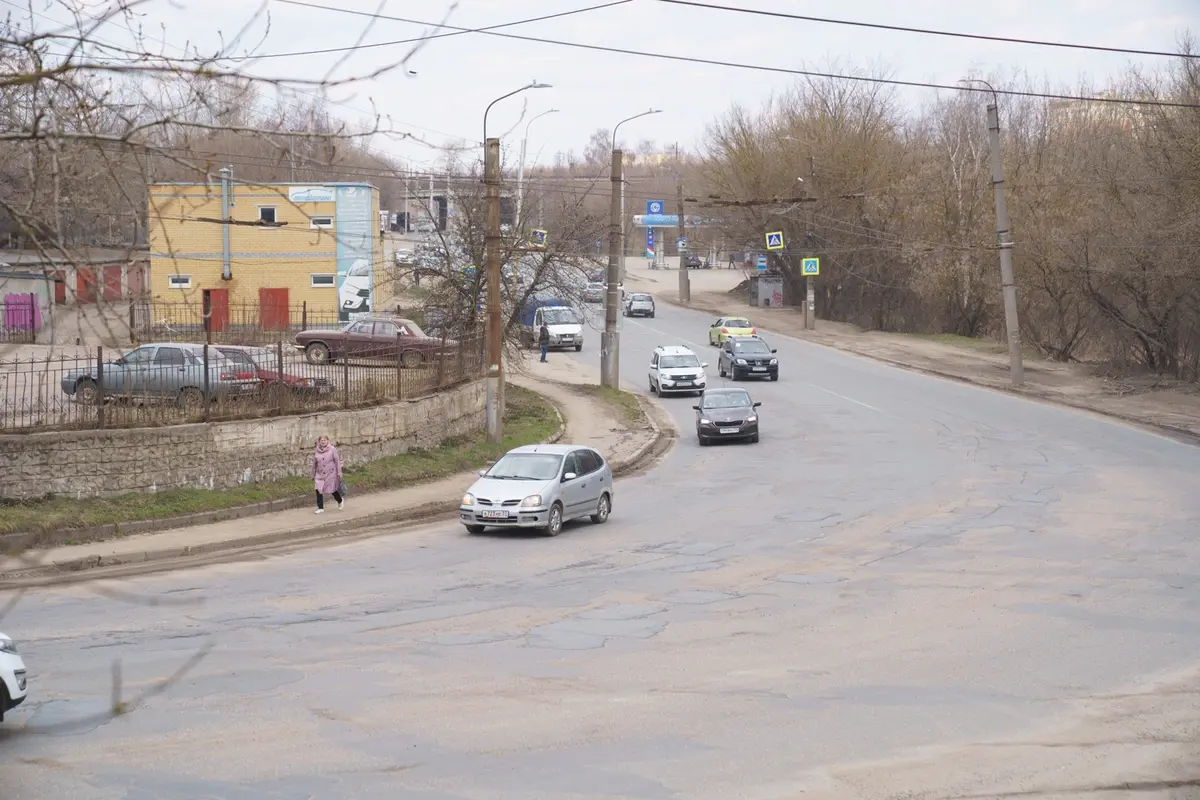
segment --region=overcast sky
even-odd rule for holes
[[[531,125],[529,155],[549,162],[557,151],[582,151],[590,132],[653,106],[665,112],[626,124],[620,137],[632,146],[642,139],[695,148],[707,123],[736,102],[752,107],[796,80],[792,76],[607,53],[470,33],[428,42],[407,65],[417,76],[397,71],[333,94],[335,112],[351,121],[365,118],[373,103],[399,129],[434,144],[481,141],[483,110],[491,100],[536,78],[554,88],[527,92],[497,104],[489,117],[489,134],[505,134],[505,147],[516,147],[527,126],[518,123],[527,98],[526,119],[550,108],[561,109]],[[631,0],[623,5],[501,29],[505,33],[653,52],[789,68],[883,64],[899,79],[952,84],[969,72],[1023,70],[1069,84],[1084,76],[1100,83],[1132,62],[1159,67],[1165,59],[874,30],[672,5],[652,0]],[[1174,50],[1186,29],[1200,34],[1200,0],[1007,0],[990,4],[944,0],[702,0],[716,4],[913,27],[1141,49]],[[252,25],[242,42],[254,42],[260,55],[353,46],[370,23],[363,44],[413,38],[431,32],[431,27],[268,1],[269,29],[265,17]],[[459,0],[451,12],[452,0],[304,0],[315,4],[439,23],[475,28],[598,5],[605,0]],[[148,0],[139,8],[147,34],[176,48],[189,42],[211,52],[219,42],[245,26],[257,7],[252,0]],[[318,54],[262,59],[248,68],[260,75],[319,78],[346,54]],[[339,77],[369,73],[401,58],[411,44],[359,49],[337,68]],[[376,147],[406,158],[415,169],[436,164],[437,150],[420,144],[379,141]],[[43,0],[33,0],[42,24],[62,14]],[[935,96],[930,90],[904,90],[904,99],[916,105]],[[113,29],[99,34],[116,42],[123,34]]]

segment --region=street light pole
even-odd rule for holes
[[[993,100],[986,108],[990,150],[990,162],[994,195],[997,243],[999,251],[1003,302],[1005,313],[1010,364],[1010,380],[1013,387],[1021,387],[1024,381],[1017,297],[1012,257],[1013,246],[1004,190],[1004,176],[1001,151],[998,100],[995,90],[988,82],[977,79],[970,80],[988,86]]]
[[[484,139],[484,180],[486,187],[486,216],[485,261],[487,288],[487,313],[488,325],[486,391],[486,420],[487,438],[490,443],[499,444],[503,440],[502,419],[503,374],[502,369],[503,335],[500,283],[501,279],[500,188],[501,181],[500,158],[500,142],[498,138],[489,139],[487,135],[487,115],[497,102],[529,89],[551,87],[536,81],[495,99],[486,107],[483,119]]]
[[[522,220],[524,216],[523,203],[523,178],[527,144],[530,127],[534,121],[545,115],[558,112],[558,109],[552,108],[533,117],[527,124],[524,138],[521,143],[517,182],[517,212]]]
[[[619,303],[619,287],[623,270],[624,233],[623,228],[623,151],[616,149],[617,131],[623,123],[648,115],[661,113],[661,110],[652,109],[622,120],[614,126],[612,137],[611,183],[609,253],[607,275],[607,286],[605,310],[605,328],[601,340],[601,385],[619,390],[619,333],[617,329],[617,310]]]

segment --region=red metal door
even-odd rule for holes
[[[97,298],[97,277],[94,269],[79,268],[77,271],[76,302],[79,304],[86,304],[95,303]]]
[[[109,265],[103,267],[103,277],[102,296],[105,301],[118,301],[122,299],[123,295],[122,287],[123,277],[123,268],[119,265]]]
[[[259,292],[260,296],[260,325],[263,330],[278,331],[288,330],[290,326],[289,301],[289,290],[285,288],[260,288]]]
[[[67,299],[66,274],[61,269],[53,272],[54,286],[54,301],[56,305],[61,305],[66,303]]]
[[[228,289],[203,289],[203,296],[204,312],[209,315],[209,329],[213,332],[222,332],[228,329],[229,323],[229,302]]]

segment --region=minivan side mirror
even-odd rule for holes
[[[575,479],[577,476],[577,474],[573,472],[569,472],[564,474],[563,481],[569,481]]]
[[[701,410],[699,405],[693,405],[693,409],[698,411]]]
[[[702,368],[706,368],[709,366],[708,362],[702,362],[701,364]]]
[[[760,407],[762,404],[761,400],[760,402],[754,402],[752,407],[756,408]]]
[[[777,353],[777,349],[773,349],[775,348],[771,349],[771,353],[773,354]]]

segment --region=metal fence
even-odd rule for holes
[[[322,329],[336,329],[341,326],[336,309],[310,307],[307,302],[295,304],[231,303],[206,306],[204,301],[180,302],[142,300],[131,303],[129,325],[132,342],[158,342],[162,341],[227,343],[232,344],[263,344],[289,340],[294,334],[303,330]]]
[[[0,361],[0,432],[17,433],[43,430],[136,427],[281,415],[360,407],[424,396],[483,375],[484,338],[475,335],[429,354],[418,367],[404,367],[399,357],[343,360],[326,364],[310,364],[299,349],[280,340],[266,347],[238,347],[220,343],[150,348],[149,361],[125,360],[121,352],[98,347],[93,355],[81,358],[62,357]]]

